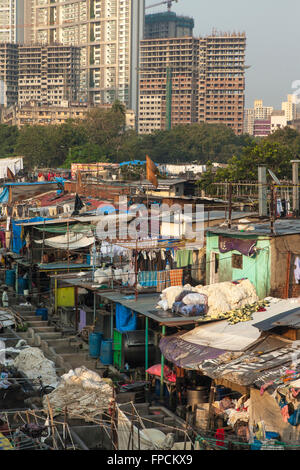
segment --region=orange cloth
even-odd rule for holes
[[[175,270],[170,270],[170,276],[171,286],[182,286],[183,274],[183,269],[173,269]]]
[[[157,171],[157,169],[154,163],[149,157],[150,156],[146,155],[146,176],[147,180],[151,182],[156,188],[158,187],[158,183],[156,175]]]

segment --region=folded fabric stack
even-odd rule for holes
[[[199,316],[205,316],[207,313],[207,295],[195,293],[191,291],[185,290],[179,294],[176,298],[174,302],[172,308],[172,312],[183,315],[188,317]]]

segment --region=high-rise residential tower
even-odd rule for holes
[[[205,122],[217,124],[224,124],[232,128],[236,134],[242,134],[243,130],[245,91],[245,58],[246,38],[244,33],[215,33],[209,36],[197,38],[192,37],[145,39],[141,43],[140,92],[139,127],[139,133],[149,133],[158,129],[167,129],[176,125],[200,122]]]
[[[296,119],[297,115],[297,109],[296,100],[296,96],[291,94],[287,96],[287,100],[286,102],[282,102],[282,111],[284,111],[286,117],[288,122],[293,120]]]
[[[137,110],[139,43],[143,36],[145,0],[33,0],[33,42],[40,43],[74,45],[81,47],[81,62],[80,95],[82,100],[86,100],[94,104],[108,104],[113,102],[117,99],[124,103],[127,107]]]
[[[194,19],[189,17],[183,16],[179,16],[175,13],[168,10],[167,12],[148,14],[145,17],[145,28],[144,39],[163,38],[170,38],[189,37],[193,36]]]
[[[0,43],[0,106],[8,107],[17,103],[18,97],[18,45],[13,43],[8,43]]]
[[[222,33],[215,32],[207,37],[200,38],[200,58],[199,62],[200,68],[199,93],[199,122],[205,122],[229,125],[237,134],[242,134],[243,130],[245,97],[245,60],[246,38],[245,33]]]
[[[156,130],[166,129],[170,126],[195,123],[198,119],[198,72],[199,50],[199,40],[189,37],[183,38],[143,40],[141,46],[140,87],[139,132],[143,134],[151,133]]]
[[[32,12],[33,0],[1,0],[0,5],[0,42],[15,43],[25,43],[31,40],[32,26]]]

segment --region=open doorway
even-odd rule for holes
[[[219,253],[215,252],[211,252],[210,259],[210,284],[214,284],[219,282],[219,269],[220,257]]]

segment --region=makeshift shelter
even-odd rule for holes
[[[206,246],[206,255],[207,267],[206,280],[207,284],[234,280],[246,277],[253,283],[260,299],[270,295],[283,298],[300,296],[300,288],[298,270],[300,259],[300,220],[280,220],[275,221],[273,233],[269,224],[263,223],[251,223],[234,226],[230,229],[219,227],[207,229]]]

